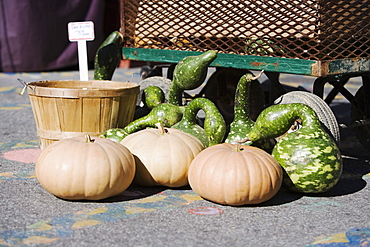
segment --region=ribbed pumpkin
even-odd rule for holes
[[[180,130],[171,128],[164,128],[159,124],[157,129],[144,129],[129,135],[120,142],[129,149],[135,155],[136,168],[135,183],[144,186],[156,186],[179,187],[188,185],[188,169],[190,164],[196,155],[204,149],[202,142],[195,137]]]
[[[202,151],[192,162],[189,168],[189,183],[192,189],[200,196],[206,199],[220,204],[237,206],[240,205],[261,203],[270,199],[277,193],[281,186],[282,182],[282,169],[276,160],[264,150],[254,147],[242,145],[226,143],[216,145],[212,146]]]
[[[103,199],[120,194],[132,183],[135,173],[135,164],[134,157],[127,148],[122,145],[111,140],[97,137],[93,139],[88,136],[63,139],[48,146],[41,152],[36,162],[36,177],[45,190],[60,198],[71,200],[98,200]]]

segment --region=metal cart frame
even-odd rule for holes
[[[275,1],[271,0],[221,1],[210,0],[196,1],[185,0],[159,1],[120,0],[121,6],[121,28],[124,38],[124,44],[122,50],[123,59],[152,62],[176,63],[186,56],[197,55],[207,50],[212,49],[219,51],[218,57],[210,66],[252,70],[263,70],[279,94],[284,94],[285,90],[279,82],[279,73],[285,73],[318,77],[313,83],[313,93],[323,98],[325,84],[331,84],[333,89],[324,100],[329,104],[337,93],[341,93],[367,120],[370,116],[370,14],[370,2],[366,0],[337,1],[329,0],[293,0]],[[360,101],[345,88],[346,84],[351,77],[362,77],[362,97],[366,98]]]

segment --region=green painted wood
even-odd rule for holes
[[[358,58],[354,59],[343,59],[331,61],[329,61],[327,66],[328,68],[328,73],[331,74],[343,74],[350,73],[369,72],[370,70],[370,59],[368,58]]]
[[[219,53],[217,59],[210,66],[223,67],[228,67],[245,69],[256,70],[264,70],[274,72],[308,75],[313,75],[313,65],[315,65],[316,61],[299,59],[253,56]],[[199,55],[202,52],[173,50],[155,49],[131,48],[123,47],[122,49],[123,59],[141,61],[159,62],[168,63],[176,63],[187,56]]]

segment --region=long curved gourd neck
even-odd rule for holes
[[[259,76],[255,77],[254,78],[252,74],[246,74],[241,77],[238,83],[235,94],[234,111],[234,119],[236,120],[240,120],[247,123],[253,124],[254,122],[251,120],[250,115],[250,92],[251,82],[259,78],[261,74]]]
[[[294,123],[297,119],[301,119],[302,123],[302,127],[308,127],[306,126],[321,128],[321,125],[317,116],[314,110],[310,107],[306,105],[298,103],[294,103],[293,105],[294,107],[291,114],[292,115],[291,119],[291,123],[294,124]]]
[[[166,103],[161,103],[153,108],[149,114],[141,118],[137,119],[130,123],[123,129],[126,133],[130,134],[139,130],[149,127],[155,127],[155,124],[160,123],[166,127],[170,127],[179,121],[185,112],[185,108],[182,106],[177,106]]]
[[[221,113],[219,111],[216,105],[210,100],[206,98],[197,98],[193,100],[186,106],[182,121],[186,121],[189,124],[196,124],[197,119],[197,114],[199,110],[203,110],[205,114],[204,127],[203,127],[207,135],[209,142],[209,146],[217,144],[221,142],[224,137],[226,129],[226,124]]]
[[[302,126],[301,130],[308,129],[321,130],[322,128],[321,124],[314,110],[310,107],[306,105],[299,103],[293,103],[291,104],[287,104],[273,105],[263,110],[257,119],[254,126],[251,131],[248,135],[248,140],[254,141],[267,138],[274,138],[284,134],[288,131],[297,119],[300,119],[302,122]]]
[[[186,106],[183,118],[190,122],[195,123],[196,123],[197,119],[197,113],[201,110],[203,110],[206,116],[206,118],[210,116],[215,111],[215,107],[208,99],[204,98],[197,98],[193,100]]]
[[[171,89],[168,94],[168,102],[175,105],[181,106],[182,104],[182,95],[184,91],[183,89],[179,87],[175,81],[174,79],[171,86]]]

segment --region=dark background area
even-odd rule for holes
[[[115,30],[119,30],[120,24],[119,0],[73,0],[69,1],[29,0],[0,0],[0,72],[28,72],[73,69],[78,69],[77,42],[70,42],[68,38],[68,31],[67,26],[69,22],[88,21],[94,21],[95,37],[95,41],[87,41],[89,68],[92,68],[94,58],[96,51],[100,45],[109,34]]]

